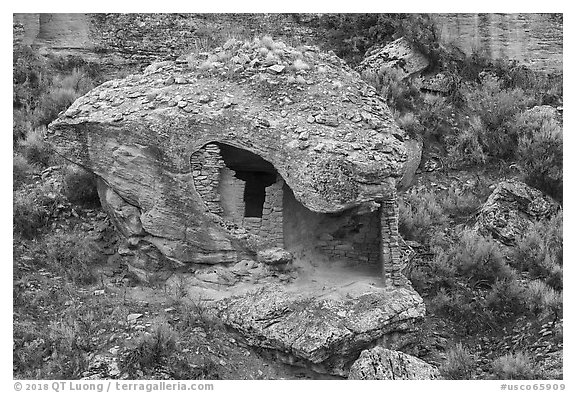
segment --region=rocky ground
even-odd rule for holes
[[[56,208],[46,232],[79,233],[97,247],[101,260],[92,267],[98,278],[92,285],[78,285],[52,266],[37,268],[45,257],[35,241],[15,241],[14,246],[14,317],[15,375],[21,378],[34,378],[49,370],[63,377],[80,378],[113,378],[184,379],[190,378],[259,379],[341,378],[335,370],[342,366],[338,347],[330,348],[326,334],[339,336],[337,318],[349,312],[342,304],[333,303],[334,315],[325,315],[323,302],[349,298],[356,290],[361,295],[375,285],[369,274],[346,275],[333,272],[329,275],[320,266],[281,290],[274,290],[266,280],[259,282],[260,291],[253,292],[255,284],[228,286],[222,292],[222,285],[209,278],[180,275],[143,284],[127,270],[123,255],[118,254],[118,238],[107,217],[98,206],[82,206],[69,203],[58,191],[62,184],[61,167],[52,167],[33,177],[28,187],[48,186]],[[392,342],[392,347],[439,367],[446,361],[447,350],[456,342],[463,342],[474,351],[477,361],[471,377],[481,379],[492,377],[491,364],[499,356],[520,350],[532,353],[540,366],[548,370],[550,378],[562,378],[562,320],[538,320],[522,318],[492,332],[468,335],[452,322],[434,314],[429,308],[425,319],[399,341]],[[481,195],[488,193],[502,173],[495,168],[487,173],[453,172],[446,170],[422,171],[416,177],[415,190],[449,190],[470,188]],[[265,337],[275,336],[282,342],[289,343],[299,336],[297,325],[308,325],[306,314],[310,317],[312,337],[303,340],[295,358],[285,358],[290,351],[277,351],[283,344],[266,343],[259,329],[276,329],[276,333],[266,332]],[[469,221],[471,217],[455,217],[450,231]],[[417,249],[419,264],[425,264],[429,255],[425,249]],[[354,365],[352,377],[360,377],[364,366]],[[282,307],[283,302],[287,308],[280,313],[266,307]],[[301,311],[292,308],[292,304],[307,304]],[[236,296],[233,302],[223,301],[229,296]],[[296,359],[309,357],[310,363]],[[318,324],[333,323],[331,328]],[[321,340],[315,350],[315,340]],[[326,292],[327,285],[334,289]],[[245,302],[248,307],[237,306]],[[308,299],[306,293],[315,295]]]

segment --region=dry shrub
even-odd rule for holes
[[[557,318],[562,317],[562,292],[556,291],[540,280],[536,280],[529,283],[526,292],[526,297],[529,309],[537,316],[544,315],[551,315]]]
[[[486,129],[478,115],[472,117],[468,126],[455,136],[455,141],[452,145],[448,146],[449,153],[449,157],[457,163],[463,163],[475,165],[484,164],[487,160],[487,156],[484,151],[481,141],[486,133]]]
[[[414,192],[405,194],[405,198],[398,200],[399,212],[399,229],[403,236],[410,240],[425,241],[429,236],[430,229],[435,226],[448,223],[448,218],[439,202],[435,193],[428,191],[423,191],[416,193]]]
[[[38,172],[38,168],[34,165],[30,164],[25,157],[19,154],[13,155],[13,188],[14,190],[18,189],[21,184],[25,183],[28,178],[29,178],[30,174]]]
[[[513,264],[519,270],[528,272],[532,278],[544,280],[555,290],[562,290],[563,286],[562,274],[563,260],[563,217],[561,211],[549,220],[543,220],[535,223],[528,228],[523,234],[522,238],[518,241],[517,246],[512,249],[510,253],[510,257]]]
[[[458,243],[450,253],[450,257],[457,266],[459,273],[464,276],[469,277],[473,284],[491,285],[499,279],[509,279],[514,277],[514,271],[507,264],[497,242],[491,239],[487,239],[473,231],[464,231],[460,236]]]
[[[515,131],[506,123],[519,113],[535,104],[535,99],[529,94],[520,88],[510,89],[502,89],[499,80],[492,78],[486,78],[475,88],[463,93],[472,116],[477,116],[485,128],[485,135],[479,135],[479,141],[485,154],[493,157],[506,159],[514,156],[517,146]]]
[[[25,139],[19,142],[19,146],[21,153],[29,163],[43,167],[49,166],[52,160],[53,153],[44,140],[46,133],[46,129],[43,127],[38,127],[26,135]]]
[[[476,367],[477,361],[476,357],[466,348],[459,342],[455,347],[451,348],[447,353],[446,360],[440,369],[441,373],[445,379],[456,380],[467,380],[471,379]]]
[[[102,262],[103,256],[94,242],[87,240],[85,234],[81,232],[57,232],[46,235],[42,241],[36,245],[38,252],[45,253],[45,262],[48,268],[57,274],[64,276],[73,283],[78,284],[91,284],[97,281],[97,277],[94,272],[94,268],[98,263]]]
[[[42,190],[19,190],[14,193],[13,206],[13,232],[15,236],[20,236],[25,239],[33,239],[39,234],[40,230],[46,226],[53,212],[54,205],[51,199],[44,196]]]
[[[529,356],[522,352],[520,352],[513,355],[509,354],[500,357],[494,360],[492,364],[492,369],[496,379],[507,380],[530,380],[536,378],[536,368]]]
[[[151,335],[143,334],[136,338],[135,342],[122,356],[120,363],[120,367],[123,372],[127,372],[133,379],[138,371],[147,372],[153,371],[155,367],[160,366],[165,363],[170,356],[176,351],[176,334],[168,324],[162,323],[154,327]]]
[[[562,202],[563,182],[563,138],[562,125],[556,117],[555,110],[549,107],[540,107],[531,109],[516,116],[510,127],[514,130],[518,137],[517,159],[524,176],[524,181],[528,184],[541,190]]]

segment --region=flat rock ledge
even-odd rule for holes
[[[348,379],[361,380],[427,380],[438,379],[439,373],[437,368],[413,356],[398,351],[392,350],[378,346],[371,349],[362,351],[360,356],[351,367]]]
[[[284,287],[277,285],[271,285],[248,293],[221,300],[217,304],[218,315],[227,327],[236,331],[244,337],[248,345],[264,350],[279,360],[292,365],[307,367],[319,373],[336,375],[346,377],[351,364],[357,359],[362,350],[378,344],[388,348],[400,343],[406,334],[412,331],[416,322],[425,315],[425,306],[420,296],[410,287],[384,288],[368,287],[363,291],[352,291],[340,293],[331,290],[322,295],[317,292],[302,293],[290,292]]]

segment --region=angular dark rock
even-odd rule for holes
[[[561,209],[560,205],[550,197],[540,191],[520,182],[507,180],[499,183],[479,211],[474,229],[485,236],[490,236],[504,244],[510,246],[515,245],[527,228],[534,222],[550,218]]]
[[[438,379],[439,373],[437,368],[413,356],[397,351],[377,346],[369,350],[364,350],[351,367],[348,379],[365,380],[421,380]]]

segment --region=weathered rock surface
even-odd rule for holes
[[[474,229],[485,236],[491,236],[506,245],[514,245],[531,223],[544,219],[550,218],[560,210],[560,205],[551,198],[538,190],[516,181],[504,181],[498,184],[479,212]]]
[[[334,292],[327,296],[321,296],[317,293],[294,293],[279,285],[271,285],[249,293],[222,300],[218,304],[218,314],[222,321],[229,327],[241,333],[250,345],[271,351],[281,360],[287,363],[309,367],[319,372],[345,376],[350,365],[358,356],[363,349],[376,343],[389,347],[402,339],[402,335],[412,330],[414,322],[423,317],[425,310],[423,302],[419,295],[409,287],[383,288],[370,287],[357,292],[349,291],[345,294]]]
[[[292,262],[293,258],[292,254],[285,250],[281,248],[275,248],[273,249],[269,249],[263,250],[258,253],[258,261],[264,263],[268,265],[277,266],[284,266],[289,264]]]
[[[320,52],[314,47],[291,48],[280,42],[270,43],[258,40],[248,43],[231,40],[223,47],[201,56],[152,64],[143,75],[131,75],[124,79],[106,82],[79,99],[49,127],[48,141],[60,155],[96,174],[105,186],[100,187],[105,207],[126,237],[136,238],[131,243],[158,249],[169,264],[238,262],[245,257],[243,240],[227,228],[220,217],[209,212],[194,185],[190,162],[190,156],[209,143],[222,143],[254,153],[273,165],[300,203],[316,213],[338,212],[373,201],[391,197],[405,161],[404,134],[396,125],[388,108],[378,94],[336,56]],[[269,66],[281,65],[271,74]]]
[[[438,379],[439,373],[437,368],[413,356],[400,352],[377,346],[369,350],[364,350],[351,367],[348,379],[365,380],[419,380]]]
[[[398,182],[398,190],[404,190],[410,187],[414,180],[414,177],[420,165],[422,156],[423,144],[423,140],[411,139],[405,141],[405,146],[407,153],[407,159],[403,169],[403,173],[401,178]]]
[[[439,73],[429,76],[423,77],[419,80],[417,84],[421,91],[440,95],[447,96],[455,92],[458,88],[460,82],[457,76],[453,74]]]
[[[370,71],[379,74],[386,69],[397,69],[401,74],[402,78],[405,78],[424,70],[429,64],[428,59],[414,48],[406,38],[402,37],[383,46],[377,46],[369,50],[366,54],[363,60],[358,67],[358,71]]]

